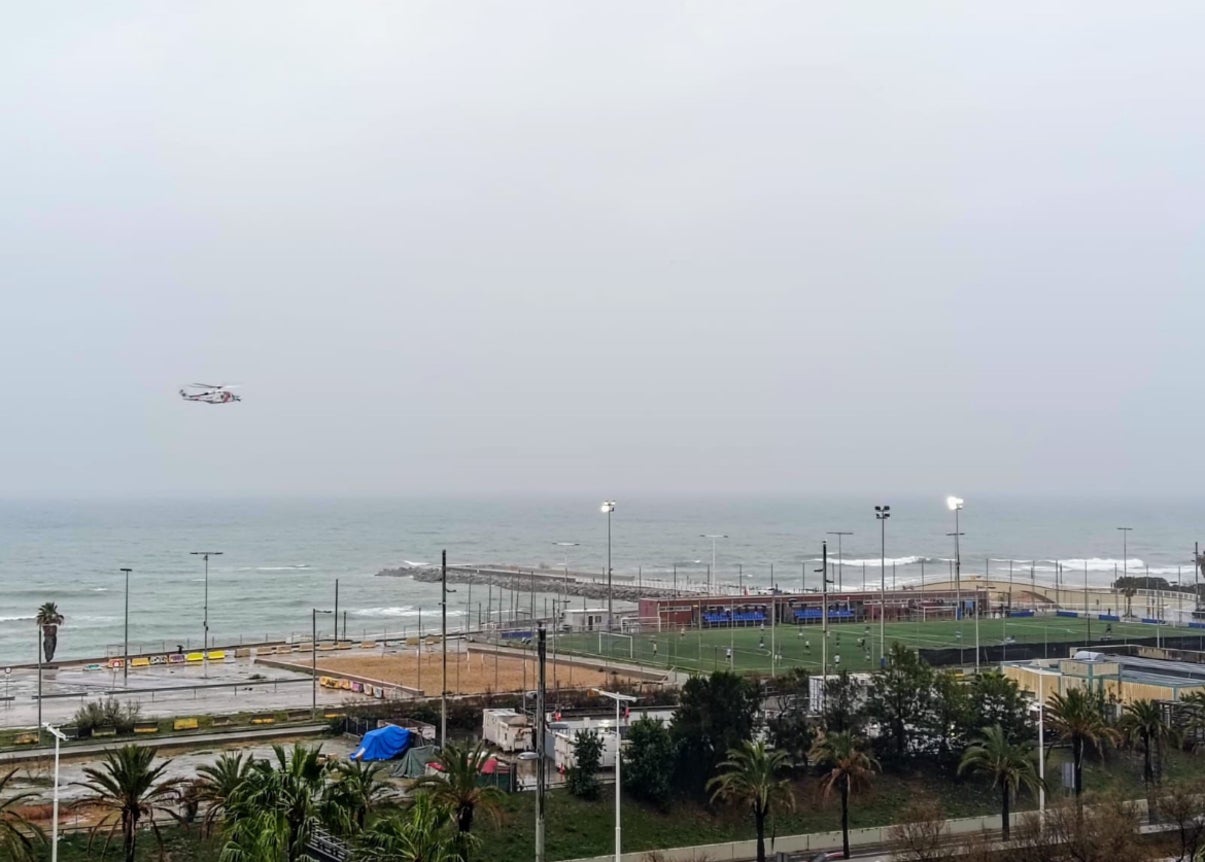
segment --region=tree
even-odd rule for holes
[[[1095,798],[1092,805],[1082,810],[1078,805],[1061,802],[1047,808],[1044,827],[1037,813],[1025,816],[1018,830],[1018,840],[1010,851],[1009,858],[1024,862],[1055,859],[1071,862],[1116,862],[1120,860],[1140,860],[1149,858],[1139,835],[1137,814],[1128,802],[1115,796]]]
[[[883,740],[888,743],[890,756],[899,762],[908,752],[911,735],[917,732],[929,710],[932,699],[933,671],[927,663],[920,659],[918,653],[895,641],[890,648],[886,667],[874,675],[869,688],[866,711],[869,717],[879,722],[884,728]]]
[[[15,767],[8,772],[0,775],[0,858],[17,862],[33,862],[40,858],[40,850],[44,837],[38,827],[27,820],[18,808],[22,803],[37,796],[33,791],[11,793],[6,790],[7,783],[18,773]]]
[[[849,800],[852,793],[869,785],[872,775],[878,768],[878,763],[872,755],[863,750],[859,742],[848,732],[825,733],[819,737],[813,746],[810,757],[813,762],[828,770],[822,781],[825,794],[830,795],[834,790],[839,793],[841,808],[841,822],[844,858],[849,858],[849,822],[848,818]]]
[[[569,791],[580,798],[592,800],[597,799],[600,793],[600,786],[597,776],[600,766],[604,744],[598,732],[594,730],[579,730],[574,737],[574,765],[568,770],[567,783]]]
[[[860,734],[866,723],[865,698],[866,688],[858,679],[850,675],[847,670],[842,670],[825,681],[823,688],[824,695],[821,711],[821,724],[826,732]]]
[[[1116,739],[1116,733],[1106,722],[1103,715],[1103,701],[1101,697],[1083,688],[1074,688],[1064,693],[1056,693],[1050,697],[1045,713],[1051,729],[1058,738],[1072,747],[1074,782],[1074,792],[1077,798],[1081,797],[1083,789],[1082,770],[1086,748],[1090,746],[1103,755],[1104,745]]]
[[[790,809],[794,807],[794,798],[789,779],[778,777],[790,769],[790,761],[785,753],[767,749],[764,743],[745,740],[739,748],[730,750],[727,759],[719,764],[720,772],[706,783],[714,801],[727,801],[748,805],[753,815],[757,839],[757,862],[765,862],[765,828],[767,816],[778,807]]]
[[[1118,728],[1122,737],[1132,746],[1141,746],[1143,753],[1143,781],[1147,793],[1149,822],[1153,824],[1156,820],[1156,801],[1153,791],[1161,779],[1163,758],[1167,744],[1176,740],[1177,736],[1176,730],[1164,721],[1160,706],[1151,699],[1136,700],[1125,707]]]
[[[779,681],[781,688],[777,694],[778,712],[767,720],[767,734],[772,747],[785,753],[796,768],[806,765],[807,754],[811,746],[813,735],[813,723],[809,714],[810,694],[810,676],[804,668],[794,668]]]
[[[256,760],[243,781],[226,801],[228,821],[227,841],[221,853],[221,862],[296,862],[305,856],[312,831],[319,820],[319,806],[324,786],[324,767],[320,761],[318,748],[295,744],[290,751],[279,745],[273,745],[273,760]]]
[[[1015,743],[1033,739],[1037,734],[1030,716],[1028,700],[1015,681],[1005,676],[997,669],[990,669],[975,676],[970,685],[968,700],[971,709],[970,728],[974,732],[981,728],[999,725],[1003,730],[1007,739]]]
[[[455,849],[455,841],[449,833],[450,819],[445,809],[440,807],[429,794],[419,794],[406,812],[376,820],[362,834],[353,855],[354,862],[457,862],[460,858]]]
[[[480,785],[479,776],[488,755],[484,742],[479,742],[474,747],[447,744],[436,759],[441,775],[421,777],[415,784],[415,789],[429,793],[436,804],[444,807],[452,813],[457,829],[457,843],[460,856],[467,862],[471,846],[469,839],[476,813],[481,811],[495,818],[499,816],[502,793],[497,787]]]
[[[337,833],[345,836],[357,833],[364,829],[368,817],[391,793],[391,786],[383,779],[383,769],[380,763],[353,761],[337,763],[334,780],[325,789],[322,808],[324,822]]]
[[[214,823],[226,816],[228,803],[247,777],[253,767],[254,759],[241,753],[220,755],[214,763],[200,766],[197,771],[199,776],[192,784],[197,802],[205,806],[203,822],[206,831],[211,830]]]
[[[1001,824],[1003,840],[1007,842],[1010,837],[1010,798],[1023,788],[1036,792],[1042,785],[1031,748],[1010,742],[1004,730],[998,724],[983,729],[980,739],[965,750],[957,772],[976,772],[991,777],[994,786],[1001,788]]]
[[[973,712],[969,699],[968,687],[956,671],[945,669],[935,673],[933,685],[934,696],[926,723],[925,736],[928,746],[939,759],[948,764],[952,764],[965,748],[969,732],[969,724]]]
[[[751,738],[760,699],[758,687],[753,681],[727,671],[716,671],[710,677],[694,676],[682,688],[680,700],[671,723],[671,733],[678,747],[678,767],[676,774],[683,785],[694,791],[703,789],[706,779],[713,774],[717,765],[728,750],[739,746],[742,741]]]
[[[622,773],[625,790],[637,798],[644,799],[664,809],[668,802],[671,789],[671,778],[676,756],[676,749],[672,736],[662,720],[644,717],[634,722],[629,727],[623,759]]]
[[[963,848],[950,843],[945,814],[938,803],[930,799],[916,799],[903,809],[897,823],[888,828],[891,858],[897,862],[950,862],[959,856]]]
[[[134,862],[139,823],[145,818],[150,824],[154,835],[162,850],[163,841],[155,818],[157,814],[168,814],[179,795],[179,780],[162,778],[162,774],[171,761],[166,761],[152,767],[157,752],[156,748],[127,745],[104,753],[101,768],[85,767],[83,773],[87,780],[78,783],[88,792],[74,804],[101,808],[104,812],[92,831],[109,826],[106,849],[114,831],[121,826],[125,862]]]
[[[1179,843],[1178,862],[1192,862],[1205,847],[1205,820],[1202,816],[1202,797],[1205,793],[1205,780],[1197,776],[1170,783],[1162,795],[1159,806],[1159,813],[1165,821],[1175,826]]]
[[[57,639],[58,627],[64,623],[65,619],[58,609],[55,602],[47,602],[40,606],[36,613],[35,622],[42,630],[42,652],[46,663],[52,662],[57,648]]]

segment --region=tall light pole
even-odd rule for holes
[[[128,689],[129,646],[128,636],[129,608],[129,576],[132,570],[131,568],[122,568],[119,570],[125,574],[125,581],[124,647],[123,660],[123,687]]]
[[[316,657],[317,651],[317,637],[316,618],[319,613],[326,614],[333,614],[333,610],[327,610],[312,608],[312,640],[311,644],[312,664],[312,719],[316,717],[316,703],[317,677]]]
[[[1115,528],[1123,533],[1123,578],[1128,578],[1128,532],[1132,531],[1133,527],[1123,526]]]
[[[614,700],[616,708],[615,735],[616,742],[615,765],[615,845],[614,862],[621,862],[621,748],[620,717],[621,703],[628,702],[633,702],[638,699],[634,696],[597,689],[592,689],[595,693]]]
[[[959,624],[957,629],[960,651],[960,665],[963,658],[962,650],[961,623],[963,616],[961,599],[960,564],[960,541],[961,534],[959,526],[959,514],[963,507],[964,503],[963,499],[953,496],[948,496],[946,500],[947,506],[955,515],[955,531],[951,534],[954,538],[955,556],[956,618]]]
[[[55,737],[54,764],[54,783],[52,813],[52,853],[51,858],[52,862],[57,862],[58,829],[59,811],[59,766],[60,742],[66,740],[66,736],[56,727],[48,722],[44,724],[45,729]]]
[[[442,657],[441,710],[441,731],[440,744],[441,750],[446,746],[447,698],[447,594],[456,590],[449,590],[447,586],[446,548],[441,554],[441,623]]]
[[[204,561],[204,590],[202,660],[203,670],[203,677],[207,678],[208,650],[208,585],[208,564],[211,556],[220,556],[224,552],[208,551],[200,551],[198,552],[190,552],[191,555],[202,556]]]
[[[614,628],[613,619],[612,559],[612,517],[616,504],[614,500],[604,500],[600,508],[601,512],[607,515],[607,604],[608,611],[607,630],[612,632]]]
[[[562,584],[560,607],[562,615],[568,605],[567,592],[569,576],[568,560],[571,548],[579,547],[579,542],[553,542],[555,546],[562,548],[564,560],[564,577]],[[557,667],[557,652],[558,634],[560,630],[560,621],[554,605],[554,622],[552,643],[553,649],[554,687],[559,690]]]
[[[833,535],[837,536],[838,546],[838,577],[837,582],[838,590],[843,590],[843,564],[842,541],[842,537],[854,535],[849,531],[828,531],[826,535]]]
[[[880,568],[881,576],[880,599],[880,665],[882,665],[885,653],[885,524],[891,514],[889,505],[875,505],[875,518],[880,521],[881,533],[881,561]]]
[[[714,592],[713,582],[716,572],[716,558],[717,544],[718,540],[728,538],[727,534],[700,534],[700,537],[710,539],[712,543],[712,562],[711,567],[708,573],[708,595]]]

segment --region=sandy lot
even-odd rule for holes
[[[525,691],[534,689],[538,670],[534,657],[525,659],[472,652],[448,652],[448,681],[450,693],[471,694],[489,692]],[[377,655],[353,655],[319,659],[319,671],[334,674],[344,673],[422,689],[429,695],[440,692],[442,657],[439,652],[424,652],[420,661],[412,650],[397,654]],[[548,688],[583,688],[607,683],[611,676],[597,669],[547,661],[546,678]]]

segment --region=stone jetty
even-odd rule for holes
[[[567,575],[556,571],[503,566],[448,566],[448,579],[450,583],[490,585],[507,590],[569,595],[598,599],[606,599],[608,592],[605,581],[571,572]],[[648,585],[633,583],[626,577],[622,583],[617,576],[612,583],[612,595],[615,600],[634,602],[641,598],[672,597],[676,593],[662,584]],[[440,569],[429,567],[384,568],[376,576],[389,577],[410,577],[420,582],[438,583],[441,576]]]

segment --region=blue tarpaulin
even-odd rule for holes
[[[380,728],[370,731],[364,735],[357,750],[348,759],[362,761],[379,761],[395,759],[403,755],[412,743],[413,734],[410,730],[393,725],[386,725]]]

